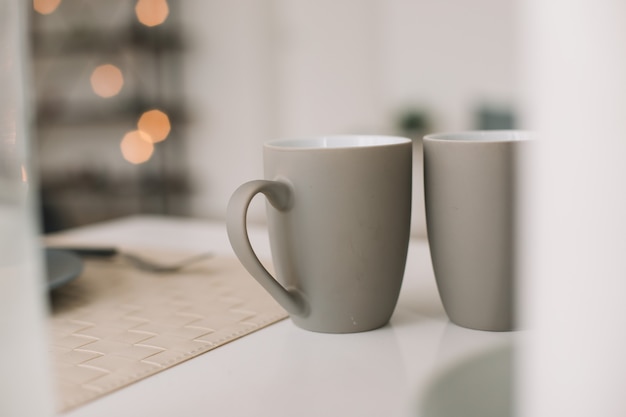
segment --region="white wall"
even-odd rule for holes
[[[273,110],[275,106],[271,101],[272,83],[272,55],[269,39],[270,33],[267,2],[254,0],[231,1],[227,0],[196,0],[185,3],[186,7],[182,8],[187,35],[191,43],[185,70],[186,88],[189,99],[188,104],[194,119],[188,131],[188,144],[189,166],[197,192],[192,201],[191,211],[194,215],[202,217],[219,217],[223,216],[228,197],[239,183],[261,174],[261,143],[275,133]]]
[[[300,0],[280,0],[275,2],[276,58],[278,105],[278,135],[283,136],[297,136],[336,133],[358,133],[378,129],[385,124],[385,109],[382,97],[383,80],[381,76],[380,47],[379,43],[381,25],[375,0],[312,1]]]
[[[482,102],[514,104],[517,93],[515,66],[513,0],[317,0],[244,0],[235,2],[224,0],[197,0],[184,3],[185,28],[192,42],[185,74],[191,107],[197,118],[189,131],[190,166],[197,191],[190,208],[194,216],[222,218],[231,193],[241,182],[262,176],[262,143],[276,137],[306,136],[315,134],[393,132],[394,113],[408,105],[426,106],[433,114],[436,130],[454,130],[472,128],[472,109]],[[261,205],[253,203],[252,219],[262,219]]]
[[[381,2],[380,15],[382,22],[380,49],[385,104],[387,108],[394,109],[406,103],[425,105],[432,110],[437,130],[459,130],[473,128],[472,111],[480,103],[514,105],[517,97],[514,1],[510,0],[389,0]]]

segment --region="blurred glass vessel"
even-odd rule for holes
[[[36,186],[28,175],[30,165],[28,127],[29,116],[28,96],[25,89],[27,77],[27,38],[25,9],[30,3],[0,0],[0,353],[0,390],[2,397],[0,404],[0,416],[48,416],[53,414],[53,401],[50,387],[49,368],[45,330],[46,295],[42,269],[42,254],[37,243],[37,223],[35,213],[35,194]]]

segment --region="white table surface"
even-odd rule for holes
[[[427,242],[423,239],[411,239],[404,282],[397,307],[389,325],[374,331],[343,335],[314,333],[299,329],[288,319],[275,324],[166,370],[66,413],[66,417],[125,416],[173,417],[215,416],[417,416],[427,388],[434,377],[467,357],[507,343],[517,336],[515,332],[502,333],[477,331],[461,328],[449,322],[441,304],[434,279]],[[120,247],[147,246],[170,249],[211,250],[220,255],[234,256],[229,244],[224,224],[205,220],[150,216],[136,216],[71,230],[63,234],[87,243],[116,245]],[[251,241],[260,257],[269,257],[269,246],[264,228],[260,226],[250,226]]]

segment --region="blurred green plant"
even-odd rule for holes
[[[420,109],[406,109],[399,113],[395,123],[397,128],[401,134],[411,137],[421,136],[431,129],[431,119],[427,111]]]

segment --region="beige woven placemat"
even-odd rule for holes
[[[87,261],[83,272],[78,279],[54,292],[51,297],[50,334],[50,345],[60,411],[65,411],[135,382],[285,318],[287,314],[247,273],[235,258],[214,258],[175,274],[158,274],[141,271],[125,263],[100,260]]]

